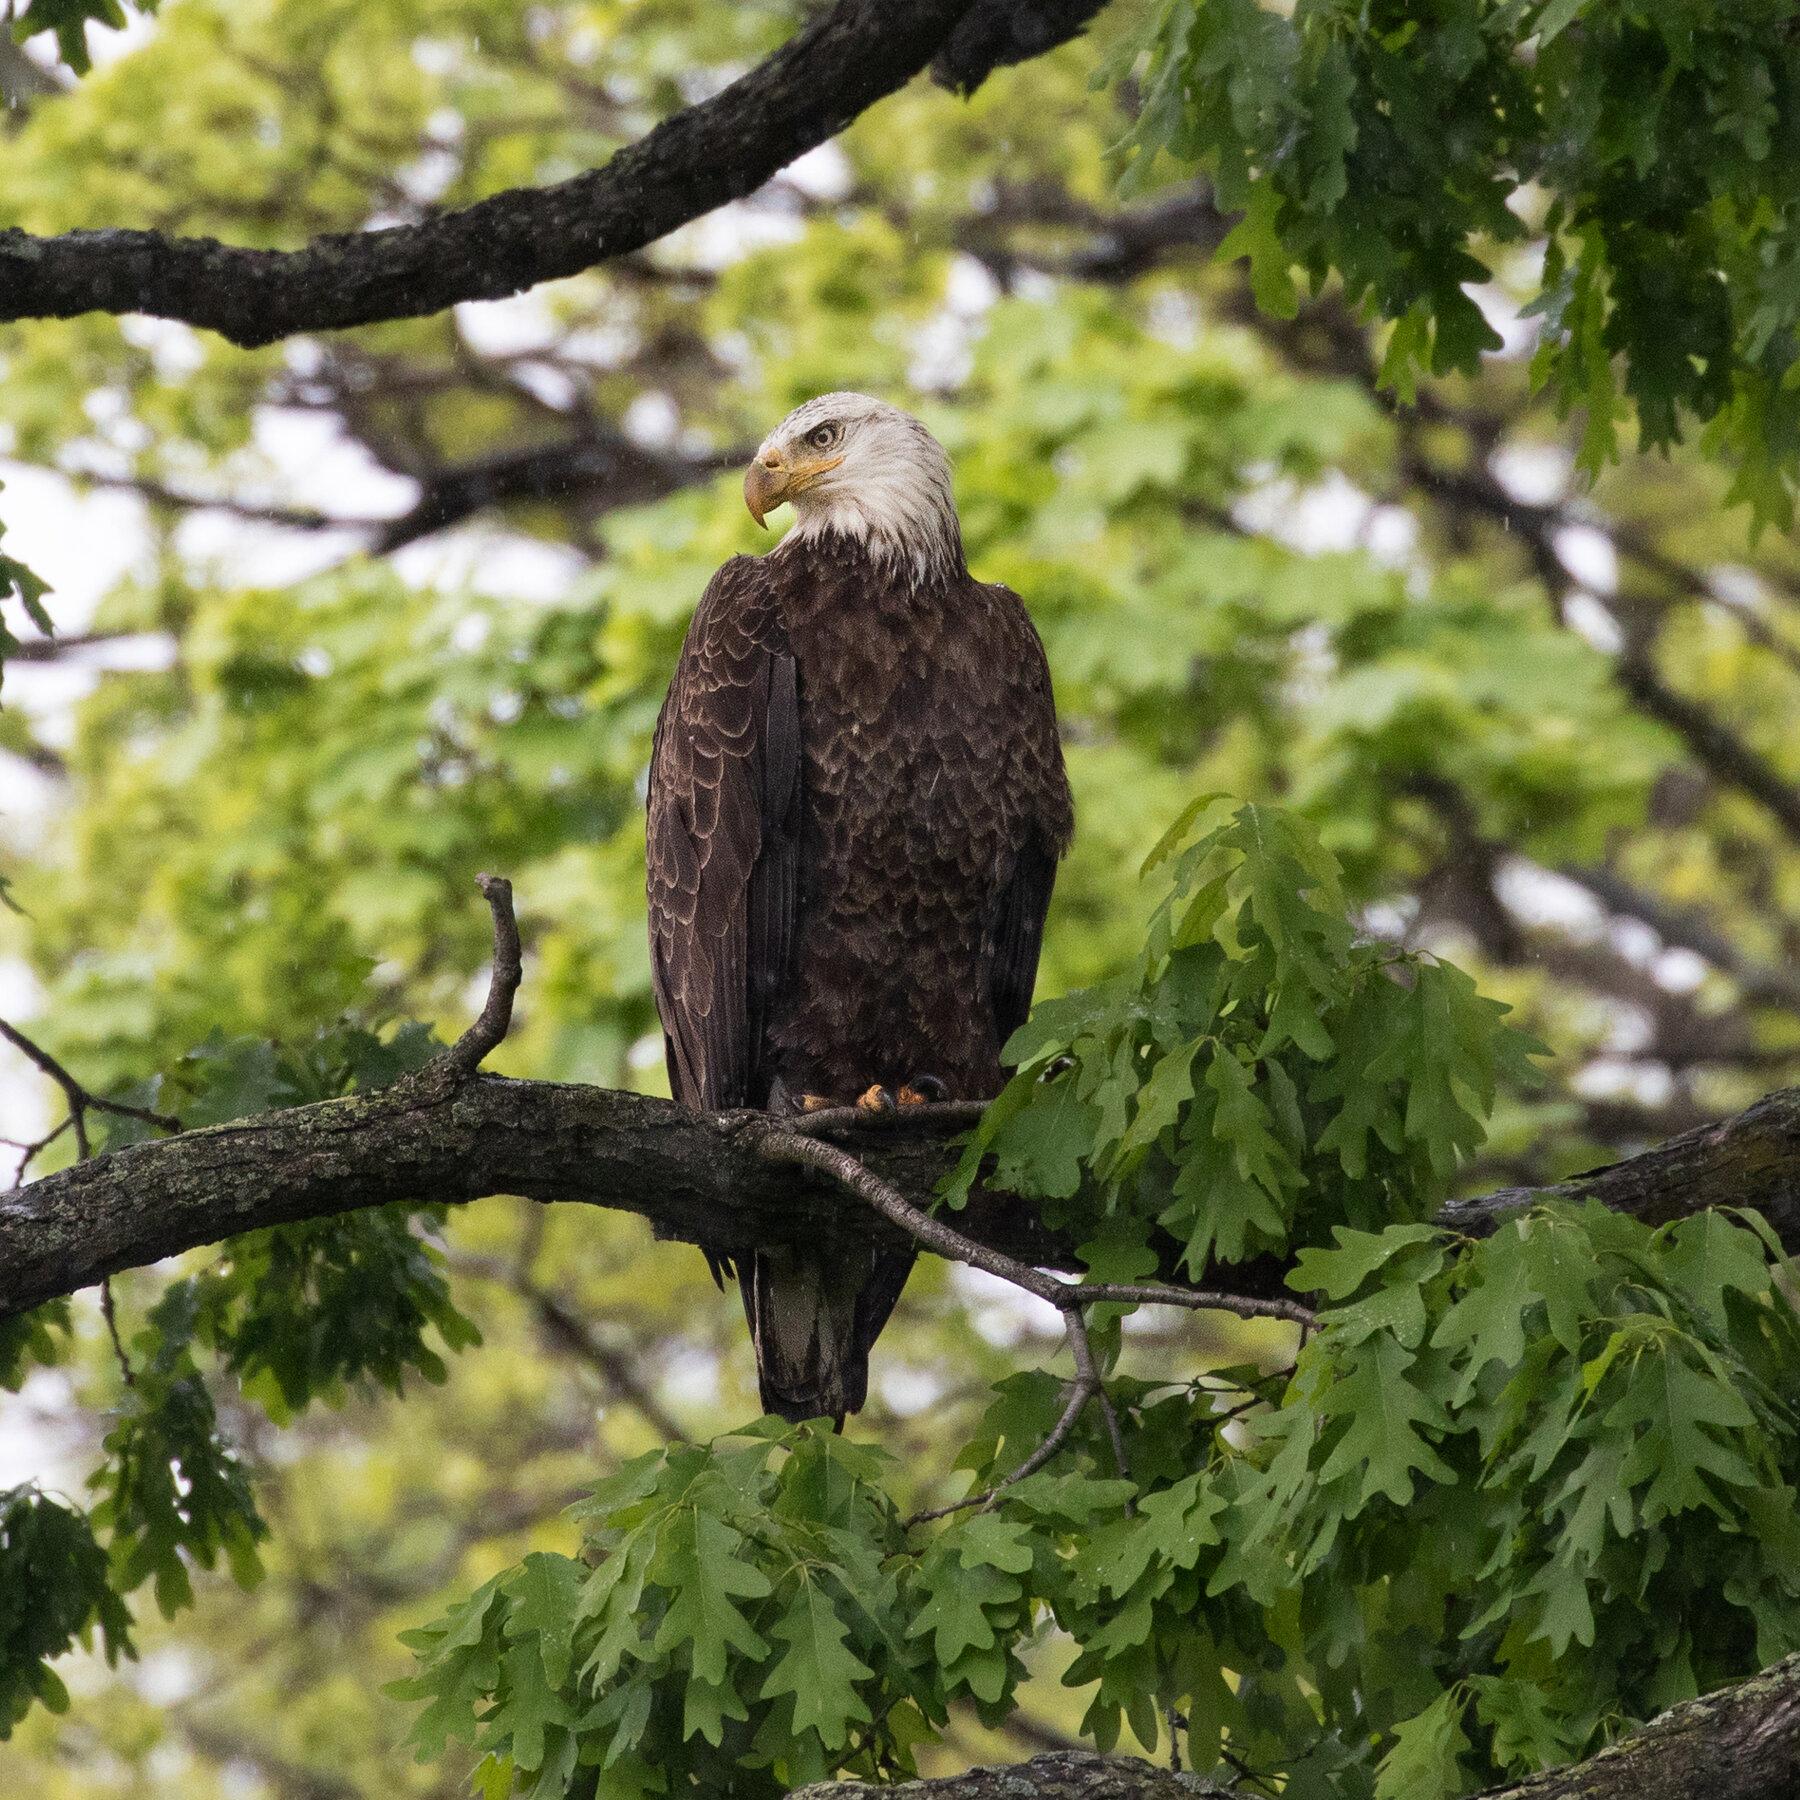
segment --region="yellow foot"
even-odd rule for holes
[[[858,1110],[873,1113],[893,1113],[896,1109],[895,1097],[885,1088],[879,1085],[873,1085],[859,1096],[855,1104]]]
[[[837,1103],[828,1097],[812,1094],[801,1094],[798,1102],[800,1111],[809,1113],[832,1108]]]

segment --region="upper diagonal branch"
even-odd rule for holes
[[[295,252],[259,250],[141,230],[78,231],[45,239],[16,229],[0,232],[0,319],[74,316],[87,311],[144,312],[211,329],[247,348],[292,335],[433,313],[462,301],[503,297],[641,248],[686,222],[749,193],[926,67],[973,0],[838,0],[755,68],[713,97],[672,116],[600,168],[551,186],[511,190],[419,224],[365,232],[322,235]]]

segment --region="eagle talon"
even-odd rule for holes
[[[949,1090],[946,1084],[936,1076],[928,1074],[914,1074],[899,1091],[898,1104],[903,1108],[943,1102],[949,1099]]]
[[[830,1109],[836,1104],[830,1097],[807,1093],[797,1096],[797,1108],[800,1112],[807,1113]]]
[[[884,1087],[878,1084],[870,1087],[854,1102],[859,1111],[870,1113],[893,1114],[897,1109],[897,1103],[893,1094]]]

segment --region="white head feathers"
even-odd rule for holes
[[[744,481],[746,500],[757,519],[776,504],[792,502],[796,516],[795,535],[803,540],[831,531],[865,544],[873,559],[905,568],[915,582],[961,575],[965,565],[948,456],[922,423],[903,410],[863,394],[840,391],[815,398],[795,410],[765,438]]]

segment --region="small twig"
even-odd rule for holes
[[[0,1021],[0,1035],[62,1088],[69,1111],[64,1122],[32,1146],[17,1146],[26,1150],[16,1176],[21,1180],[29,1160],[67,1129],[73,1129],[79,1162],[88,1160],[92,1153],[84,1116],[90,1108],[148,1122],[172,1134],[182,1131],[179,1119],[94,1095],[50,1054],[5,1021]],[[135,1376],[119,1333],[110,1277],[101,1278],[101,1310],[125,1385],[135,1388]]]
[[[759,1152],[772,1160],[806,1163],[833,1177],[927,1247],[950,1260],[961,1261],[1024,1289],[1061,1311],[1103,1302],[1173,1305],[1193,1310],[1221,1310],[1245,1319],[1273,1318],[1310,1328],[1315,1314],[1297,1301],[1259,1298],[1155,1284],[1079,1284],[1063,1281],[987,1247],[915,1207],[844,1148],[812,1141],[787,1119],[760,1130]]]
[[[1216,1310],[1232,1313],[1243,1319],[1271,1318],[1295,1324],[1305,1333],[1316,1325],[1315,1313],[1297,1301],[1274,1298],[1262,1298],[1156,1284],[1081,1284],[1079,1289],[1083,1303],[1112,1302],[1167,1305],[1194,1310]]]
[[[1099,1403],[1108,1432],[1119,1478],[1129,1482],[1132,1478],[1123,1443],[1122,1433],[1116,1410],[1103,1384],[1096,1381],[1094,1392]],[[1125,1515],[1132,1518],[1136,1515],[1135,1501],[1128,1497],[1124,1506]]]
[[[110,1283],[110,1277],[104,1277],[101,1283],[101,1308],[116,1358],[125,1384],[129,1387],[135,1387],[135,1374],[131,1366],[117,1326],[113,1293]]]
[[[511,1022],[513,1001],[522,977],[522,951],[514,912],[511,882],[504,878],[481,874],[475,878],[493,914],[494,954],[489,988],[482,1011],[472,1025],[431,1064],[459,1079],[472,1075],[485,1056],[503,1041]]]
[[[1106,1426],[1119,1478],[1126,1481],[1131,1479],[1117,1414],[1106,1391],[1086,1331],[1086,1322],[1079,1303],[1071,1302],[1064,1311],[1071,1353],[1076,1367],[1077,1379],[1099,1403]],[[1127,1517],[1136,1517],[1135,1501],[1127,1497],[1124,1508]]]
[[[1231,1422],[1259,1405],[1266,1404],[1259,1396],[1253,1396],[1232,1407],[1223,1411],[1216,1411],[1209,1415],[1205,1422],[1216,1430],[1222,1426]]]
[[[96,1110],[144,1121],[172,1134],[182,1131],[181,1122],[172,1116],[95,1095],[45,1050],[5,1021],[0,1019],[0,1035],[62,1089],[69,1108],[80,1160],[85,1160],[91,1154],[85,1124],[86,1111]],[[33,1154],[52,1139],[47,1138],[34,1148]]]
[[[62,1121],[43,1137],[30,1143],[9,1139],[0,1139],[0,1143],[22,1152],[13,1178],[15,1187],[21,1182],[31,1161],[73,1125],[76,1116],[70,1112]]]
[[[989,1489],[943,1506],[914,1513],[901,1521],[902,1529],[909,1530],[919,1524],[936,1520],[966,1509],[989,1510],[1007,1489],[1037,1472],[1062,1448],[1093,1391],[1079,1378],[1072,1387],[1069,1400],[1052,1431],[1028,1458]]]
[[[1229,1763],[1242,1781],[1252,1783],[1271,1795],[1275,1791],[1268,1778],[1258,1773],[1222,1743],[1220,1751],[1221,1759]]]

